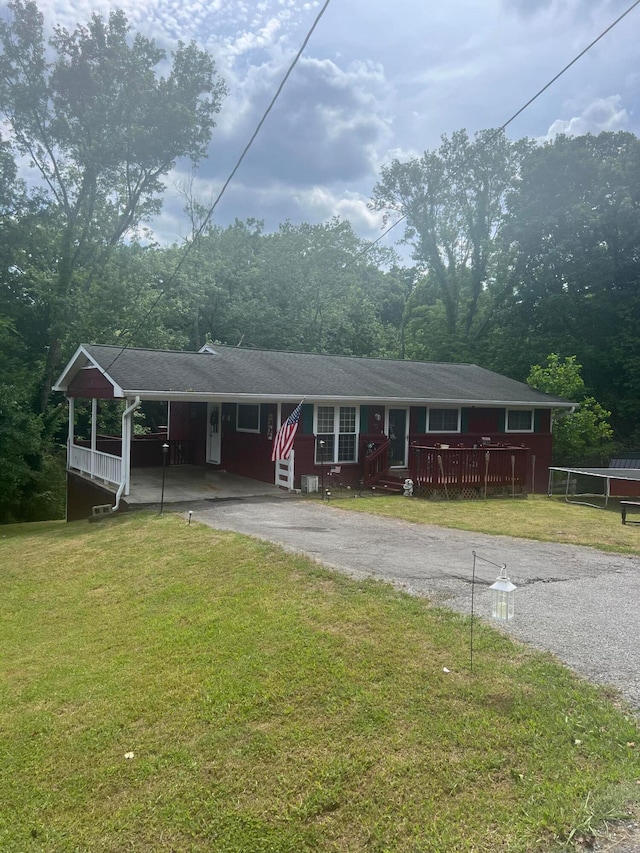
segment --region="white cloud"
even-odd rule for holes
[[[278,182],[288,183],[295,188],[350,181],[374,173],[393,135],[386,113],[387,84],[383,68],[379,65],[357,61],[344,68],[329,59],[303,58],[298,64],[243,164],[238,179],[256,186],[268,186]],[[231,157],[215,156],[216,148],[239,155],[257,124],[283,75],[286,65],[269,61],[261,66],[250,66],[241,84],[236,83],[232,97],[225,102],[213,140],[212,157],[201,165],[202,177],[221,179],[231,170]]]
[[[452,0],[439,4],[410,0],[372,6],[371,0],[344,0],[328,8],[216,214],[220,225],[251,216],[264,219],[270,229],[285,221],[320,221],[333,215],[348,217],[370,239],[377,226],[365,205],[383,164],[411,157],[438,146],[442,136],[464,127],[470,132],[500,125],[621,13],[628,0]],[[218,191],[249,139],[320,8],[319,0],[95,0],[37,0],[49,25],[57,22],[72,30],[96,11],[105,16],[114,8],[123,8],[134,31],[154,39],[167,51],[192,38],[211,53],[230,91],[217,118],[208,160],[201,163],[195,186],[203,199]],[[640,6],[540,97],[507,130],[513,138],[626,129],[638,132],[637,28],[640,22]],[[185,230],[180,224],[181,202],[168,190],[157,230],[166,242]]]
[[[268,49],[276,42],[278,34],[282,25],[282,21],[277,18],[271,18],[267,23],[255,32],[247,31],[243,32],[230,43],[227,48],[229,55],[234,56],[241,55],[258,48],[263,49]]]
[[[616,131],[628,129],[629,121],[629,114],[626,108],[622,106],[622,98],[618,95],[612,95],[605,98],[598,98],[585,107],[581,114],[567,119],[556,119],[549,128],[545,136],[541,137],[538,141],[550,141],[560,134],[571,136],[583,135],[588,133],[597,134],[603,131]]]
[[[325,187],[315,186],[306,191],[296,193],[296,200],[301,210],[307,210],[312,211],[314,221],[321,222],[336,216],[350,221],[358,233],[365,234],[372,238],[378,237],[383,224],[383,217],[381,212],[368,209],[369,198],[356,192],[337,193]]]

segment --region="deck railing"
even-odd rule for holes
[[[409,449],[409,471],[416,490],[441,490],[461,491],[465,489],[488,490],[507,488],[520,492],[526,488],[527,459],[528,449],[520,447],[444,448],[411,445]]]
[[[121,481],[122,461],[119,457],[99,451],[93,451],[89,448],[83,447],[73,444],[70,448],[68,466],[92,477],[118,486]]]
[[[368,488],[380,479],[388,472],[389,466],[389,457],[390,439],[383,437],[375,442],[369,442],[365,447],[363,462],[363,471],[364,487]]]

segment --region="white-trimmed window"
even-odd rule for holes
[[[505,432],[533,432],[534,428],[533,409],[507,409],[506,413]]]
[[[357,440],[358,414],[356,406],[341,406],[317,405],[315,412],[315,427],[316,441],[315,458],[316,464],[325,463],[340,463],[355,462],[357,458]]]
[[[238,403],[236,415],[236,429],[240,432],[260,433],[260,404],[244,404]]]
[[[436,432],[440,433],[453,432],[460,432],[460,408],[429,408],[427,416],[427,432]]]

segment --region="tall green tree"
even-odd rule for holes
[[[482,130],[472,140],[464,129],[444,138],[438,150],[425,152],[422,157],[402,163],[396,160],[382,169],[381,178],[374,188],[371,207],[385,212],[385,221],[400,214],[406,221],[404,240],[413,247],[413,256],[424,277],[412,304],[417,311],[410,326],[414,334],[422,327],[428,331],[421,345],[413,347],[413,356],[463,357],[487,331],[492,315],[492,300],[496,282],[498,238],[504,223],[506,198],[514,189],[522,160],[532,144],[526,141],[510,142],[502,131]],[[431,346],[431,328],[443,330],[436,354]]]
[[[512,263],[505,276],[508,293],[494,339],[496,365],[508,366],[510,372],[523,379],[531,362],[559,349],[575,353],[583,368],[586,382],[606,409],[611,409],[616,434],[629,443],[640,441],[640,334],[640,141],[633,134],[623,132],[560,138],[531,151],[523,162],[518,190],[508,198],[509,215],[503,234]]]
[[[197,162],[205,153],[225,91],[224,83],[217,78],[212,58],[193,44],[180,44],[170,61],[154,42],[138,34],[132,38],[124,12],[114,10],[106,21],[95,13],[86,25],[79,25],[71,32],[59,26],[46,42],[42,16],[33,0],[10,0],[10,20],[0,22],[0,114],[10,130],[10,143],[19,154],[27,157],[40,182],[49,210],[49,230],[56,235],[48,269],[33,284],[33,298],[46,307],[46,349],[41,385],[41,410],[45,410],[53,377],[60,365],[68,323],[75,309],[78,294],[85,290],[115,246],[136,234],[137,228],[160,210],[164,179],[179,157]],[[158,72],[159,66],[168,70],[163,77]]]
[[[612,447],[611,440],[613,433],[609,421],[611,413],[602,407],[593,396],[588,396],[582,374],[582,367],[573,356],[563,358],[553,353],[547,356],[546,364],[532,366],[527,381],[530,386],[550,394],[563,397],[578,404],[575,411],[569,412],[563,409],[553,410],[552,415],[553,447],[554,461],[562,464],[591,463],[601,464],[606,456],[610,455]]]
[[[0,386],[0,523],[41,520],[53,517],[61,517],[64,512],[64,468],[56,457],[52,444],[46,439],[47,427],[45,416],[32,412],[29,396],[24,386],[2,382]]]
[[[169,318],[175,330],[184,334],[189,346],[200,346],[206,339],[257,347],[364,355],[387,353],[393,338],[387,327],[392,322],[382,316],[383,295],[392,281],[386,279],[378,264],[394,260],[394,254],[382,248],[373,257],[364,251],[366,244],[356,236],[350,224],[344,220],[335,219],[318,225],[283,223],[276,233],[266,234],[260,221],[237,222],[224,229],[213,227],[196,243],[168,293]],[[169,269],[176,263],[180,250],[174,248],[165,253]]]

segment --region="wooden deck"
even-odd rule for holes
[[[528,448],[504,446],[488,446],[476,448],[454,448],[411,445],[409,449],[409,469],[411,478],[414,482],[414,494],[455,493],[464,497],[482,496],[502,492],[519,495],[526,491],[528,467],[530,454]]]

